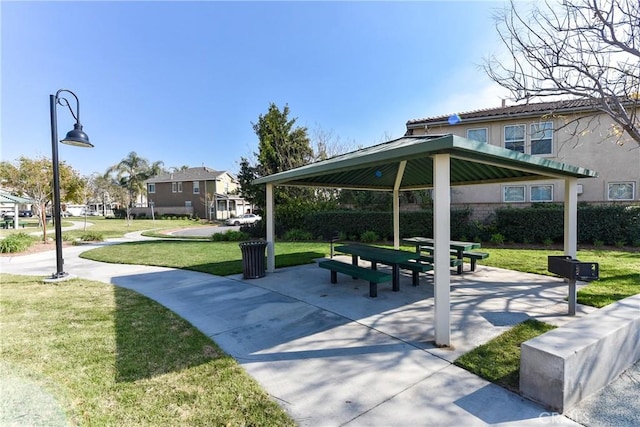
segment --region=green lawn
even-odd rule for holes
[[[224,276],[232,274],[242,273],[242,257],[238,242],[184,241],[167,240],[169,241],[151,241],[135,242],[99,248],[84,252],[81,256],[88,259],[105,262],[125,264],[139,264],[180,268]],[[320,258],[329,255],[329,244],[302,242],[279,242],[275,245],[276,253],[276,268],[312,263],[315,258]]]
[[[461,356],[453,363],[488,380],[511,390],[518,392],[519,386],[520,344],[535,337],[555,328],[555,327],[538,321],[534,319],[529,319],[490,341]]]
[[[79,279],[53,284],[43,284],[41,277],[17,276],[2,274],[0,292],[2,335],[0,374],[5,378],[20,378],[32,384],[36,383],[57,400],[68,420],[68,425],[105,426],[145,425],[154,426],[274,426],[295,425],[291,419],[231,357],[225,354],[207,337],[183,319],[155,302],[132,291],[102,283]],[[24,416],[26,402],[21,402],[17,412],[11,412],[6,406],[0,413],[0,425],[27,425],[38,421]],[[34,392],[29,400],[39,410],[42,402],[34,401]]]
[[[62,231],[67,238],[73,238],[80,237],[84,232],[89,231],[101,233],[105,239],[120,237],[129,232],[149,230],[164,230],[188,227],[198,227],[206,225],[212,225],[200,221],[179,219],[173,220],[165,220],[135,219],[128,222],[124,219],[107,218],[99,217],[86,217],[86,226],[78,230]],[[18,231],[30,232],[42,231],[42,228],[38,227],[38,218],[23,218],[28,224],[23,231],[22,227]],[[63,219],[62,224],[63,227],[71,226],[73,222],[85,223],[85,217],[69,217]],[[55,234],[53,225],[47,224],[47,235],[52,238]],[[17,232],[11,229],[8,230],[0,229],[0,236],[5,236]]]

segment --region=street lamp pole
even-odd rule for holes
[[[55,224],[56,258],[56,271],[49,279],[49,281],[65,279],[68,275],[63,269],[62,244],[61,215],[61,205],[58,150],[57,117],[56,108],[58,104],[67,107],[76,121],[74,125],[74,129],[68,132],[66,136],[61,142],[70,145],[82,147],[93,147],[89,140],[87,134],[83,132],[80,120],[79,101],[76,95],[70,90],[62,89],[57,91],[55,95],[50,95],[50,109],[51,131],[52,153],[53,179],[53,217]],[[75,114],[68,100],[59,95],[64,92],[72,95],[76,102],[76,112]]]

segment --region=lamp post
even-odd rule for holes
[[[62,246],[61,214],[60,185],[59,172],[58,149],[57,120],[56,108],[58,104],[67,107],[76,121],[74,125],[74,129],[68,132],[65,138],[59,141],[65,144],[81,147],[93,147],[86,133],[82,130],[82,126],[80,122],[79,101],[77,97],[72,91],[64,89],[59,89],[55,95],[50,95],[50,109],[51,131],[52,153],[53,179],[53,216],[55,223],[56,257],[56,272],[47,280],[52,281],[65,279],[68,275],[63,269]],[[75,114],[68,100],[59,95],[64,92],[71,94],[76,101],[76,112]]]

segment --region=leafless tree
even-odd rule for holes
[[[510,0],[510,7],[495,15],[497,31],[509,54],[506,60],[495,55],[484,59],[484,69],[491,79],[510,91],[516,101],[536,99],[578,99],[584,101],[596,111],[607,115],[615,122],[611,133],[620,145],[630,139],[640,146],[640,124],[638,113],[640,106],[640,2],[636,0],[565,0],[536,2],[532,9],[524,10],[516,7],[515,0]]]
[[[316,161],[323,160],[361,148],[361,147],[356,144],[354,140],[343,140],[340,136],[335,134],[333,130],[327,130],[317,123],[315,128],[311,130],[311,140],[314,147],[314,160]]]

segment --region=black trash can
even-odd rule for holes
[[[266,261],[265,250],[267,246],[267,242],[263,241],[250,241],[238,243],[242,253],[243,267],[243,279],[250,279],[265,277]]]

